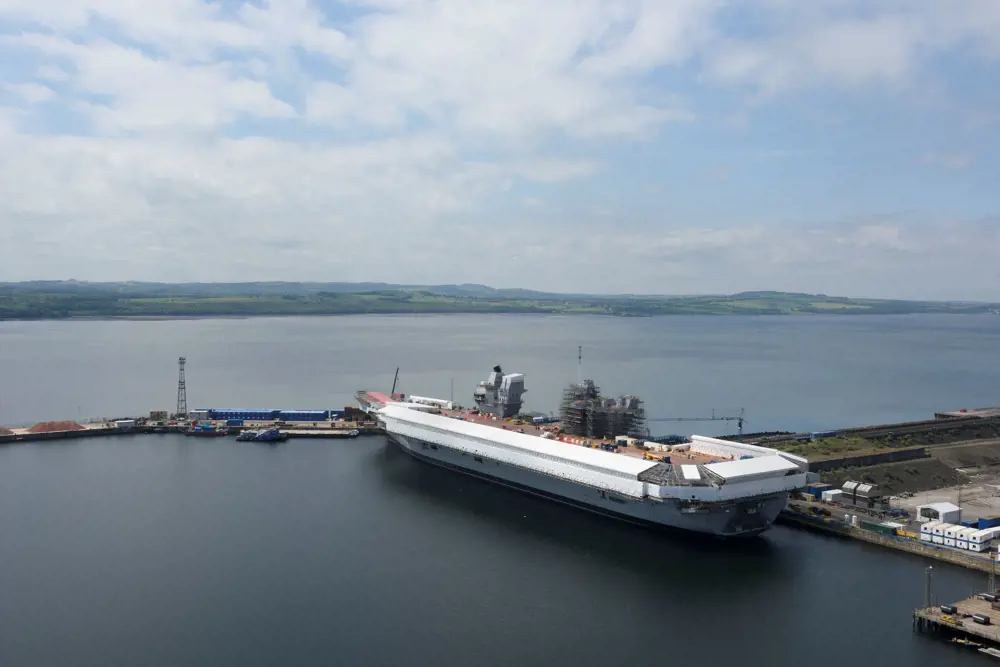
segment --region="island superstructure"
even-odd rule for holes
[[[503,375],[499,365],[474,393],[477,408],[467,410],[441,399],[362,391],[356,394],[362,409],[375,416],[391,440],[420,460],[593,512],[646,526],[675,528],[722,536],[755,535],[769,528],[785,505],[790,491],[806,486],[807,460],[769,448],[694,435],[689,442],[669,447],[613,433],[587,437],[568,434],[545,418],[514,418],[525,386],[523,374]],[[598,398],[599,404],[612,411],[618,408],[614,400]],[[635,411],[634,396],[621,409]]]

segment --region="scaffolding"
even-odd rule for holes
[[[611,438],[617,435],[625,435],[643,438],[647,433],[643,403],[638,397],[626,395],[615,398],[604,398],[592,380],[588,379],[571,385],[564,390],[560,409],[560,422],[563,433],[582,437]]]

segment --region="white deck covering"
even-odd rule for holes
[[[805,471],[808,466],[808,459],[770,448],[697,435],[691,435],[691,450],[712,456],[737,459],[743,456],[747,456],[755,458],[762,457],[779,456],[797,465]]]
[[[537,436],[519,433],[495,427],[433,414],[418,412],[398,405],[388,405],[379,412],[384,416],[415,424],[444,429],[450,432],[505,445],[523,452],[555,458],[569,464],[636,480],[640,473],[657,465],[657,461],[648,461],[624,456],[613,453],[545,439]]]
[[[787,476],[784,471],[799,468],[796,464],[776,455],[741,461],[730,461],[702,466],[724,483],[703,485],[706,476],[699,466],[685,464],[679,467],[683,483],[665,486],[639,480],[640,473],[662,464],[598,450],[591,449],[454,418],[421,412],[397,405],[387,405],[378,412],[389,433],[434,444],[583,484],[611,491],[640,500],[647,497],[670,498],[715,502],[789,491],[806,485],[806,472]],[[685,474],[684,467],[694,470]]]
[[[683,477],[687,480],[695,481],[701,479],[701,474],[696,465],[685,464],[680,466]]]
[[[800,469],[797,465],[780,456],[771,455],[741,460],[706,464],[705,468],[728,482],[782,476],[789,471]]]

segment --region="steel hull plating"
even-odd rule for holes
[[[735,501],[690,505],[685,501],[676,499],[660,500],[647,498],[642,500],[623,496],[516,466],[506,464],[400,434],[389,433],[390,439],[415,458],[512,488],[610,517],[653,528],[671,528],[728,537],[756,535],[770,527],[786,503],[788,494],[784,492]]]

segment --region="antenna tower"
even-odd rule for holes
[[[178,363],[179,369],[177,392],[177,403],[176,416],[181,417],[185,417],[187,413],[186,383],[185,374],[186,357],[179,357]]]

